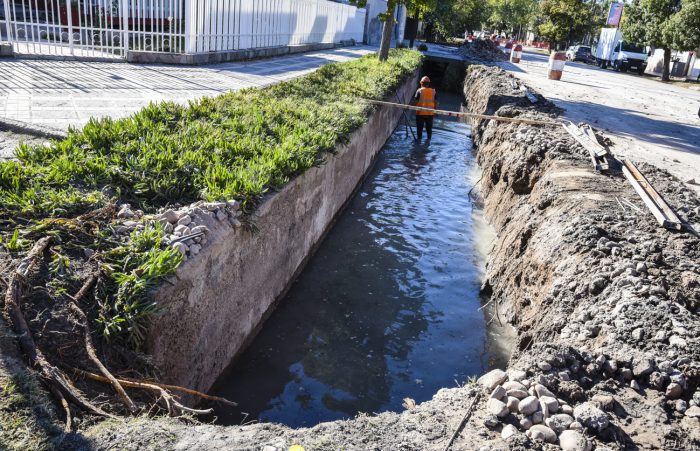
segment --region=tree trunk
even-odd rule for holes
[[[394,22],[394,13],[393,8],[389,9],[389,6],[387,9],[387,19],[384,24],[379,52],[379,57],[378,55],[380,61],[387,61],[389,52],[391,38],[393,30]],[[393,2],[389,2],[390,4]]]
[[[662,81],[670,81],[670,67],[671,53],[671,49],[669,48],[664,48],[663,64],[662,77]]]

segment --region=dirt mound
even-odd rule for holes
[[[505,61],[509,58],[499,47],[494,41],[488,40],[477,39],[471,42],[467,42],[459,48],[458,52],[468,61],[474,63],[482,63],[480,64],[499,61]]]
[[[560,128],[473,121],[478,159],[485,174],[482,188],[487,215],[493,221],[501,242],[490,256],[484,289],[492,294],[501,316],[517,328],[520,340],[509,367],[526,372],[528,395],[543,399],[541,393],[531,393],[539,384],[555,396],[558,407],[548,413],[567,415],[601,447],[670,447],[672,444],[683,450],[698,446],[700,427],[700,239],[688,233],[675,233],[661,228],[621,173],[600,174],[593,170],[587,153]],[[497,68],[474,68],[465,84],[471,110],[492,114],[549,119],[538,107],[515,99],[509,76]],[[651,165],[638,165],[671,206],[676,206],[681,216],[696,226],[700,222],[700,200],[681,181]],[[498,419],[488,417],[484,420],[498,431],[509,423],[517,426],[515,435],[540,435],[531,431],[537,412],[544,412],[542,423],[558,433],[547,412],[537,408],[527,416],[518,411]]]

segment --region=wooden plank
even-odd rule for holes
[[[586,125],[581,128],[582,132],[587,138],[590,142],[592,146],[596,149],[596,154],[600,157],[605,157],[609,155],[609,153],[607,149],[599,143],[598,139],[590,125]]]
[[[602,166],[598,162],[596,153],[585,141],[581,136],[581,131],[573,123],[569,122],[568,124],[564,123],[562,125],[567,132],[588,151],[593,165],[595,170],[599,171],[603,170]]]
[[[663,227],[674,230],[683,230],[683,223],[673,210],[631,161],[627,160],[623,160],[623,173],[659,223]]]

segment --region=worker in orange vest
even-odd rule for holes
[[[428,76],[424,76],[420,81],[421,86],[414,95],[412,104],[421,107],[436,109],[438,105],[437,100],[437,94],[436,90],[430,87],[430,80]],[[416,113],[417,141],[421,141],[423,129],[425,126],[427,133],[427,143],[431,140],[432,136],[433,120],[435,113],[430,111],[417,111]]]

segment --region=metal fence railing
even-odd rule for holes
[[[361,42],[364,29],[365,10],[348,5],[322,0],[193,0],[188,3],[187,22],[189,26],[186,37],[187,53],[196,53],[245,49],[314,43],[333,42],[352,38]]]
[[[3,40],[11,42],[16,53],[21,54],[116,58],[125,58],[128,52],[203,53],[314,43],[331,43],[346,39],[362,40],[365,20],[365,10],[348,5],[322,0],[3,0],[3,7],[0,11],[0,31]]]

